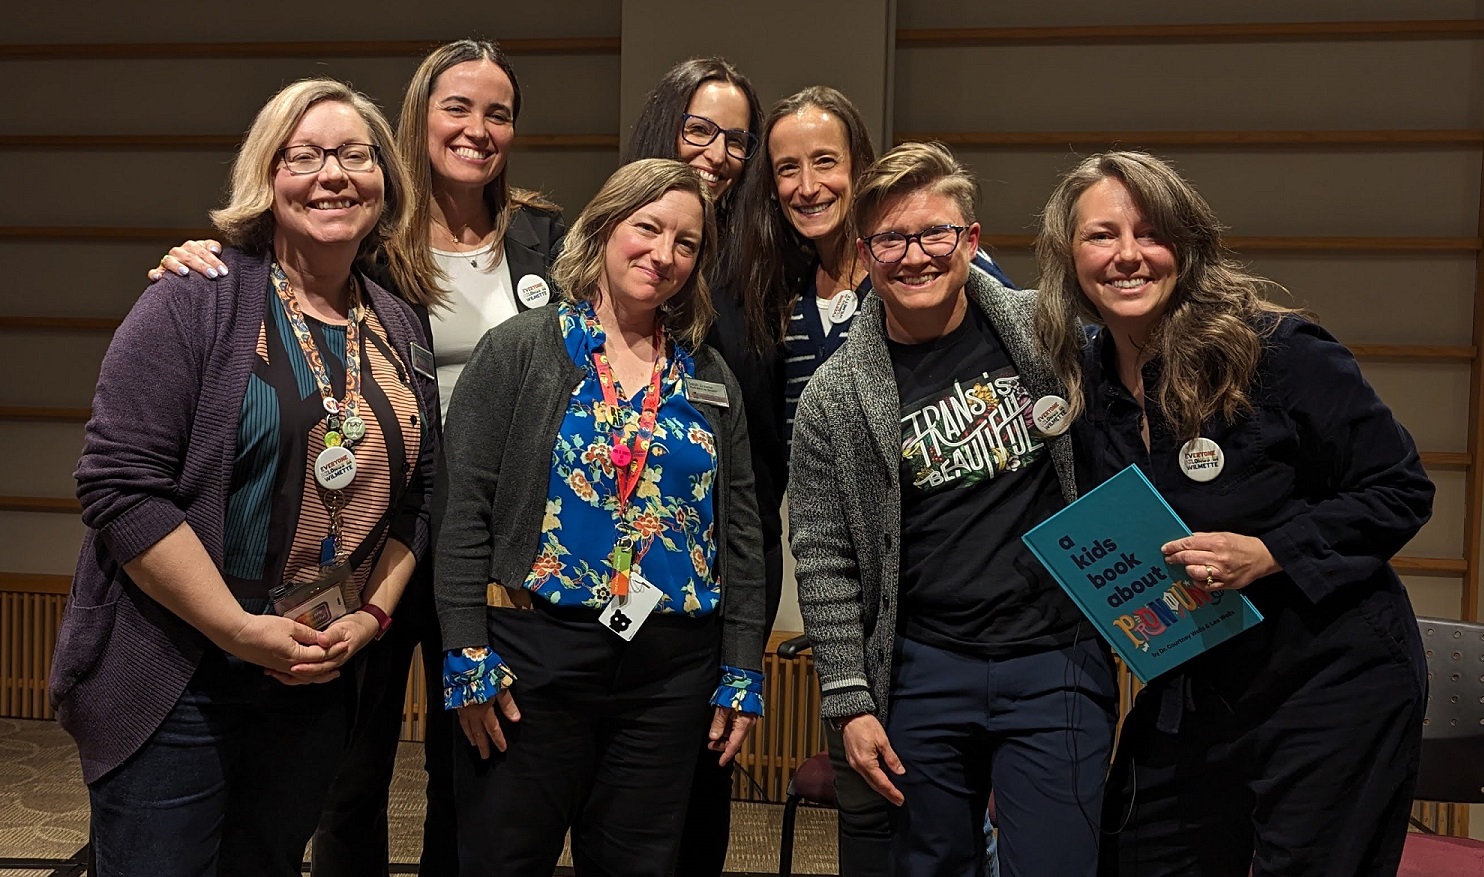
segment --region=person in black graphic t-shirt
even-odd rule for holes
[[[1064,877],[1095,874],[1103,780],[1112,741],[1117,691],[1110,656],[1068,598],[1030,555],[1019,537],[1076,495],[1070,440],[1037,431],[1031,406],[1058,386],[1036,348],[1031,327],[1034,294],[1005,289],[977,256],[979,227],[973,218],[975,182],[942,146],[909,142],[883,155],[860,182],[854,211],[872,286],[845,346],[815,374],[799,403],[791,464],[791,530],[802,612],[821,680],[823,715],[842,730],[849,765],[894,805],[892,855],[895,875],[972,874],[984,866],[983,813],[993,787],[1000,821],[1000,862],[1008,874]]]

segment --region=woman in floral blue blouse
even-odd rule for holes
[[[673,866],[697,746],[705,733],[724,761],[733,757],[762,708],[760,667],[765,635],[761,536],[739,389],[717,353],[701,343],[714,315],[704,272],[714,257],[716,234],[712,201],[696,172],[671,159],[648,159],[623,166],[603,187],[574,224],[553,274],[564,300],[510,319],[487,334],[476,349],[449,403],[435,511],[438,538],[435,588],[445,640],[444,693],[470,743],[456,770],[461,875],[550,876],[569,828],[577,874],[668,875]]]

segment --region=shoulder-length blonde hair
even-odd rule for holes
[[[642,159],[622,166],[607,180],[573,224],[565,240],[565,247],[552,268],[552,280],[570,301],[596,301],[600,295],[599,284],[604,268],[606,245],[614,229],[637,210],[674,190],[697,196],[703,211],[702,238],[694,269],[684,286],[661,307],[660,315],[670,336],[693,351],[702,344],[715,315],[707,278],[716,260],[717,230],[714,205],[706,186],[692,169],[673,159]]]
[[[1078,282],[1075,265],[1079,198],[1101,180],[1116,179],[1124,185],[1158,237],[1171,247],[1178,269],[1175,289],[1148,342],[1162,366],[1156,387],[1146,388],[1181,441],[1200,436],[1202,425],[1218,414],[1229,421],[1252,407],[1249,390],[1261,353],[1262,339],[1277,326],[1277,315],[1301,312],[1270,303],[1263,296],[1264,290],[1286,292],[1279,284],[1245,271],[1221,242],[1222,227],[1206,200],[1167,163],[1147,153],[1126,151],[1091,155],[1062,177],[1045,206],[1035,248],[1040,276],[1035,323],[1037,338],[1050,357],[1052,368],[1067,387],[1073,417],[1082,412],[1082,352],[1087,338],[1079,321],[1102,325],[1101,316]]]
[[[508,57],[495,41],[464,39],[442,45],[431,52],[413,74],[406,87],[396,134],[397,148],[408,170],[411,217],[407,226],[389,240],[386,247],[387,263],[396,286],[406,299],[429,307],[444,304],[448,293],[442,284],[448,279],[434,261],[428,239],[431,217],[433,178],[428,149],[428,118],[431,94],[440,76],[452,67],[471,61],[489,61],[506,74],[512,85],[511,125],[517,120],[522,106],[522,88]],[[493,222],[493,236],[498,254],[515,210],[523,206],[557,212],[559,207],[538,193],[508,185],[508,160],[497,177],[484,187],[483,196]]]
[[[210,213],[210,219],[225,242],[248,252],[263,252],[271,247],[275,226],[272,208],[274,198],[273,183],[280,150],[309,109],[322,102],[338,102],[352,107],[366,124],[384,176],[383,208],[377,224],[361,243],[358,257],[366,258],[407,224],[410,213],[407,199],[408,183],[406,170],[395,152],[390,125],[375,104],[368,98],[338,80],[319,78],[296,81],[279,91],[259,111],[245,137],[232,166],[227,205]]]

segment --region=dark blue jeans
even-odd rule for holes
[[[97,866],[96,877],[270,877],[295,877],[347,738],[351,710],[350,689],[344,678],[320,685],[286,686],[265,676],[262,669],[210,649],[175,708],[145,745],[121,766],[90,785],[91,838]]]
[[[899,640],[892,676],[887,736],[907,772],[892,779],[905,796],[904,806],[893,809],[892,855],[896,877],[982,874],[985,864],[984,820],[990,791],[995,793],[999,829],[998,860],[1004,877],[1092,877],[1096,872],[1103,785],[1113,741],[1117,699],[1115,674],[1104,645],[1090,637],[1072,646],[1004,660],[990,660],[943,650],[905,639]]]

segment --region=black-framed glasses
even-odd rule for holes
[[[968,227],[959,225],[936,225],[913,234],[890,231],[873,235],[864,239],[868,250],[878,262],[887,263],[899,262],[905,257],[912,242],[916,241],[924,254],[930,257],[940,257],[950,254],[956,249],[961,235]]]
[[[758,138],[749,131],[742,129],[723,129],[715,121],[703,116],[686,113],[682,115],[681,135],[685,142],[698,147],[705,147],[710,145],[718,135],[723,135],[726,153],[734,158],[745,161],[755,153],[758,146]]]
[[[329,156],[334,156],[342,169],[347,172],[366,172],[375,168],[379,161],[379,148],[373,144],[352,142],[330,149],[308,144],[292,145],[279,150],[278,155],[284,167],[292,174],[305,175],[319,172],[324,166]]]

